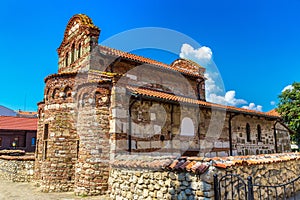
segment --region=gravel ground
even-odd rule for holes
[[[74,195],[73,192],[55,193],[43,193],[39,191],[39,188],[34,186],[33,183],[17,183],[9,181],[1,180],[0,185],[0,200],[108,200],[110,199],[104,196],[86,197],[79,197]],[[300,192],[297,192],[296,198],[292,197],[288,198],[288,200],[295,200],[293,199],[299,200],[300,198]]]
[[[108,198],[104,196],[86,197],[78,197],[73,194],[73,192],[55,193],[43,193],[39,191],[39,188],[34,186],[33,183],[17,183],[9,181],[1,180],[0,183],[0,200],[80,200],[78,199],[85,200],[108,200]]]

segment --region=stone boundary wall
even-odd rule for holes
[[[214,199],[213,175],[216,174],[220,177],[228,173],[239,174],[241,178],[246,181],[248,176],[252,176],[254,184],[275,185],[288,182],[300,175],[299,167],[300,167],[300,153],[286,153],[284,154],[274,154],[254,156],[239,156],[218,158],[189,157],[172,160],[171,158],[167,159],[155,159],[151,161],[129,159],[128,161],[124,160],[114,161],[111,166],[109,182],[110,188],[110,197],[117,200],[134,199],[197,199]],[[300,180],[295,185],[296,191],[300,191]],[[267,198],[267,193],[263,192],[263,198]],[[259,195],[254,190],[254,196]]]
[[[4,155],[0,156],[0,179],[9,180],[15,182],[29,182],[33,179],[34,173],[34,156],[9,156]]]

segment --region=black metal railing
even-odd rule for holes
[[[267,200],[274,198],[277,200],[278,199],[291,199],[295,200],[299,199],[300,195],[300,193],[299,193],[297,198],[297,193],[300,189],[300,176],[288,182],[283,184],[273,185],[269,185],[253,184],[253,187],[257,193],[258,200],[259,199],[269,199]]]
[[[300,176],[284,184],[270,185],[254,184],[251,176],[249,176],[245,182],[239,175],[235,174],[227,174],[218,179],[218,174],[214,174],[214,186],[215,200],[240,199],[249,200],[260,199],[258,200],[267,199],[269,200],[272,199],[280,200],[278,199],[292,200],[296,200],[300,198],[300,182]]]
[[[248,194],[247,185],[245,182],[239,175],[235,174],[227,174],[223,176],[219,179],[217,174],[215,174],[214,177],[214,184],[215,200],[228,199],[243,199],[247,200]]]

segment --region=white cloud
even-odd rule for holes
[[[287,90],[292,90],[293,88],[293,86],[292,85],[288,85],[285,87],[284,88],[282,91],[283,92]]]
[[[271,101],[270,104],[271,105],[273,106],[277,104],[276,103],[275,101]]]
[[[224,96],[223,96],[212,93],[208,96],[207,100],[216,103],[226,105],[236,106],[244,104],[248,103],[247,102],[247,101],[243,99],[239,99],[235,98],[236,92],[233,90],[229,91],[228,90]]]
[[[212,58],[212,52],[210,48],[205,46],[203,46],[197,49],[195,49],[190,45],[185,43],[185,44],[182,45],[180,54],[178,55],[182,58],[190,59],[193,60],[201,65],[204,65],[210,62]]]
[[[242,108],[251,110],[260,111],[262,112],[262,106],[260,105],[255,105],[255,103],[251,103],[247,106],[242,106]]]
[[[206,81],[205,80],[206,98],[207,101],[219,104],[234,106],[239,106],[244,105],[249,103],[245,100],[236,98],[236,91],[233,90],[225,92],[222,79],[217,69],[211,69],[206,71],[205,75]],[[209,47],[203,46],[197,49],[193,48],[190,44],[183,44],[181,48],[180,57],[192,60],[196,62],[205,67],[211,67],[210,64],[214,62],[212,62],[212,52]],[[253,103],[251,103],[247,106],[243,106],[243,108],[259,111],[262,111],[262,106],[258,105],[257,106]]]
[[[221,86],[218,86],[215,81],[216,77],[217,79],[218,74],[216,73],[206,73],[204,74],[206,79],[205,84],[205,89],[207,94],[215,93],[216,94],[223,91],[221,88]]]

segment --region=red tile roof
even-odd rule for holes
[[[183,74],[189,75],[190,76],[199,77],[203,78],[203,76],[186,70],[172,67],[169,65],[158,61],[140,56],[130,53],[126,52],[111,48],[112,47],[100,46],[99,44],[100,51],[105,54],[117,56],[135,61],[153,65],[167,69],[174,71],[177,71]]]
[[[173,101],[183,102],[186,103],[195,104],[206,107],[212,107],[216,108],[225,109],[229,111],[236,112],[248,113],[249,114],[258,115],[277,118],[279,116],[274,114],[270,113],[261,112],[242,108],[239,108],[231,106],[227,106],[213,103],[194,99],[175,95],[159,91],[156,91],[144,88],[139,88],[130,86],[126,87],[133,93],[142,95],[152,97]]]
[[[37,130],[37,125],[38,119],[36,118],[26,118],[18,117],[4,116],[0,116],[0,129],[5,130]]]
[[[276,116],[280,117],[280,114],[274,109],[272,110],[271,110],[267,112],[266,113]]]
[[[220,168],[229,168],[235,166],[248,165],[246,166],[264,164],[273,163],[284,162],[294,160],[300,160],[300,153],[282,153],[280,154],[266,154],[258,155],[240,156],[222,157],[218,157],[212,158],[213,166]]]
[[[18,114],[25,115],[36,115],[37,113],[38,112],[28,111],[18,111]]]
[[[282,153],[278,154],[270,154],[254,155],[242,156],[220,157],[209,158],[201,157],[182,157],[173,161],[173,162],[164,168],[174,171],[185,171],[192,172],[197,174],[201,174],[208,170],[209,167],[212,166],[219,168],[225,169],[230,168],[236,166],[247,166],[264,164],[273,163],[278,163],[285,162],[293,160],[300,160],[300,153]]]

